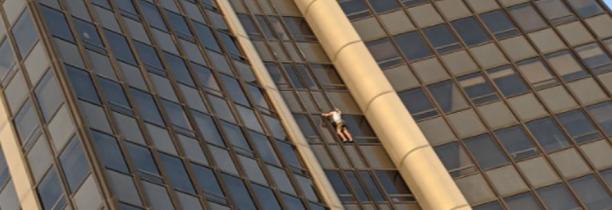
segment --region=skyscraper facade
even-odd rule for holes
[[[612,15],[604,0],[118,0],[0,0],[0,206],[1,210],[91,209],[152,210],[193,209],[310,209],[612,209]],[[355,143],[342,143],[329,121],[320,114],[338,107]]]

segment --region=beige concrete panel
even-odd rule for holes
[[[288,135],[295,145],[306,166],[312,175],[315,186],[317,187],[325,203],[332,209],[343,209],[342,205],[313,152],[309,146],[304,136],[284,101],[261,59],[252,43],[248,38],[238,18],[227,0],[218,1],[220,8],[224,14],[229,27],[233,32],[241,34],[237,39],[238,43],[242,48],[249,59],[255,76],[262,85],[272,104],[277,110],[280,120]]]

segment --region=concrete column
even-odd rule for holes
[[[424,209],[441,210],[472,209],[452,179],[418,126],[409,113],[350,22],[343,12],[336,0],[294,0],[342,78],[379,138],[387,152],[414,194],[418,202]]]
[[[249,60],[255,76],[263,87],[264,91],[268,96],[271,102],[273,107],[278,113],[280,120],[288,135],[296,147],[298,152],[311,175],[315,185],[321,194],[324,203],[326,203],[330,209],[338,210],[343,209],[342,205],[328,179],[311,149],[306,139],[272,79],[259,55],[244,29],[235,12],[227,0],[217,0],[219,6],[224,15],[230,29],[236,37],[239,45],[241,46],[244,53]]]
[[[38,210],[42,209],[37,200],[37,194],[34,188],[34,183],[31,178],[27,162],[22,152],[20,142],[12,125],[12,122],[7,113],[8,109],[4,100],[0,100],[0,144],[5,157],[14,188],[22,209],[27,209]]]

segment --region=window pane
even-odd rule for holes
[[[143,43],[136,41],[134,43],[140,59],[144,64],[149,71],[156,72],[160,74],[165,75],[165,72],[161,63],[158,55],[154,48],[144,43]]]
[[[368,7],[364,1],[362,0],[349,0],[347,1],[339,1],[340,4],[344,12],[349,18],[350,19],[354,19],[367,16],[369,15],[369,11]]]
[[[585,17],[592,16],[596,14],[602,13],[603,11],[602,9],[595,0],[568,0],[569,3],[574,9],[581,17]]]
[[[200,131],[200,132],[204,138],[204,140],[210,143],[221,146],[225,146],[225,144],[220,135],[217,127],[210,116],[193,111],[192,114],[194,117]]]
[[[510,14],[513,18],[518,24],[520,28],[524,30],[525,32],[529,32],[534,31],[546,27],[546,24],[539,14],[535,10],[530,4],[524,4],[510,8]]]
[[[572,187],[580,199],[586,205],[588,209],[599,210],[607,209],[612,206],[612,196],[606,192],[605,188],[597,181],[593,175],[589,175],[584,177],[583,177],[570,181]]]
[[[221,51],[219,46],[216,40],[213,35],[213,33],[210,28],[202,24],[197,23],[193,22],[194,23],[193,25],[197,35],[198,35],[200,41],[206,48],[217,51]]]
[[[542,11],[543,15],[554,24],[555,24],[568,21],[575,19],[574,15],[568,9],[561,0],[541,0],[535,2],[537,7]]]
[[[462,109],[468,107],[467,103],[462,94],[452,81],[449,80],[447,81],[431,85],[428,87],[433,96],[443,111],[447,113]]]
[[[173,29],[176,34],[180,37],[190,40],[192,39],[191,31],[189,29],[185,20],[183,16],[167,10],[164,10],[165,13],[168,19],[169,24]]]
[[[136,169],[142,174],[148,175],[159,176],[159,173],[156,164],[153,159],[150,152],[147,148],[134,144],[130,143],[126,143],[128,152]]]
[[[243,181],[241,179],[228,175],[223,175],[223,180],[227,187],[231,197],[236,205],[237,208],[241,210],[254,210],[256,209],[250,196],[244,185]]]
[[[468,75],[462,76],[458,78],[459,85],[463,88],[467,95],[472,101],[475,105],[481,105],[486,103],[493,102],[498,100],[498,96],[496,95],[495,91],[488,81],[483,76],[480,72]]]
[[[388,38],[383,38],[385,39],[376,40],[368,42],[366,44],[371,54],[377,62],[381,67],[388,66],[401,62],[401,58],[394,46]]]
[[[57,110],[64,101],[64,97],[54,74],[51,70],[45,74],[40,82],[36,88],[35,92],[39,103],[42,110],[43,115],[46,121],[50,121],[51,117]]]
[[[596,74],[602,74],[607,72],[612,71],[612,59],[595,43],[575,48],[576,52],[586,67],[592,70]]]
[[[108,41],[110,49],[111,49],[115,57],[119,60],[126,62],[130,64],[136,65],[136,63],[132,53],[126,40],[125,37],[109,30],[105,30],[104,33]]]
[[[141,117],[146,121],[159,125],[164,125],[163,121],[157,108],[157,106],[152,96],[145,92],[132,88],[130,88],[130,92],[137,106]]]
[[[375,183],[370,174],[366,171],[359,171],[358,175],[359,175],[367,190],[372,197],[372,200],[376,202],[380,202],[384,201],[384,198],[383,198],[379,189],[375,184]]]
[[[517,126],[518,127],[513,127],[502,129],[495,131],[496,136],[508,152],[516,161],[528,158],[534,156],[536,156],[540,153],[533,143],[522,128]]]
[[[23,13],[15,23],[12,29],[12,33],[16,40],[16,44],[19,51],[22,57],[26,57],[27,54],[30,50],[35,45],[38,38],[36,30],[30,15],[29,10],[25,10]]]
[[[435,49],[440,53],[441,53],[460,48],[462,48],[453,34],[449,29],[448,24],[441,24],[436,26],[435,26],[424,29],[424,33],[432,44]]]
[[[550,118],[545,118],[537,120],[527,123],[527,127],[537,140],[542,146],[546,152],[550,152],[567,147],[569,143],[567,139],[560,129],[555,125],[554,121]]]
[[[186,66],[185,61],[181,58],[173,54],[169,53],[165,52],[167,53],[164,53],[164,58],[166,62],[168,65],[169,70],[173,72],[175,79],[179,82],[190,86],[194,86],[193,80],[192,79]]]
[[[161,101],[165,110],[170,121],[173,125],[178,126],[178,129],[186,129],[188,133],[189,132],[191,131],[191,126],[188,121],[187,117],[181,105],[175,103],[167,100],[162,99]]]
[[[223,129],[227,139],[232,143],[234,147],[240,151],[245,152],[248,154],[252,153],[251,152],[251,148],[247,142],[247,141],[242,132],[241,128],[233,124],[224,122],[223,125]]]
[[[160,159],[163,165],[165,175],[169,178],[170,182],[175,188],[184,192],[195,193],[193,186],[187,174],[182,161],[175,157],[168,155],[164,154],[160,154]]]
[[[489,77],[495,84],[501,92],[505,97],[509,97],[522,94],[529,91],[526,85],[520,76],[509,66],[503,66],[497,68],[491,69],[487,71]]]
[[[91,132],[96,151],[97,154],[104,167],[110,168],[121,172],[128,173],[128,169],[125,163],[123,156],[115,138],[106,134],[92,130]]]
[[[515,209],[518,210],[537,210],[541,209],[534,198],[531,193],[527,192],[528,193],[524,193],[505,198],[506,203],[507,203],[509,208],[513,210]]]
[[[209,195],[218,196],[216,197],[223,198],[224,194],[221,189],[219,185],[219,182],[212,170],[208,168],[201,166],[193,164],[192,165],[193,173],[201,189],[203,190]]]
[[[391,10],[397,8],[401,8],[395,0],[369,0],[370,3],[376,12],[383,12]]]
[[[344,171],[344,175],[345,175],[348,181],[352,187],[356,197],[359,201],[368,201],[370,200],[367,195],[365,191],[362,187],[357,179],[357,178],[353,172],[354,171]]]
[[[472,154],[476,159],[481,168],[485,170],[503,165],[507,163],[508,161],[506,157],[495,144],[492,140],[489,135],[485,134],[486,135],[482,135],[464,140],[467,147]]]
[[[217,82],[213,75],[212,76],[211,70],[203,66],[196,64],[192,63],[192,66],[198,78],[201,85],[208,89],[213,91],[214,92],[219,92],[221,91]]]
[[[577,111],[572,111],[564,113],[558,115],[559,120],[563,126],[571,136],[577,143],[583,143],[601,138],[602,136],[594,127],[592,122],[588,119],[582,111],[576,110]]]
[[[14,119],[17,132],[23,145],[27,145],[28,142],[35,137],[37,137],[37,135],[40,131],[40,125],[38,117],[35,109],[32,104],[31,100],[26,101],[17,114]]]
[[[103,50],[104,46],[94,25],[88,22],[77,19],[73,19],[75,20],[75,25],[77,32],[78,32],[81,39],[87,46],[89,46]]]
[[[62,188],[56,171],[52,168],[47,174],[40,182],[38,188],[38,196],[40,197],[40,201],[44,210],[58,209],[62,209],[66,205],[64,197]]]
[[[469,158],[462,147],[461,147],[456,143],[451,143],[435,147],[435,150],[438,156],[441,160],[444,165],[451,175],[455,176],[459,176],[463,174],[469,173],[474,171],[474,167]]]
[[[550,209],[573,209],[578,208],[578,205],[567,189],[563,184],[557,184],[537,189],[537,191],[546,206]]]
[[[568,81],[576,80],[582,78],[590,76],[586,71],[583,70],[574,57],[570,53],[566,51],[561,52],[557,53],[547,56],[547,58],[551,66],[557,73],[560,76],[565,80]]]
[[[316,40],[313,33],[310,28],[306,22],[303,17],[298,17],[284,16],[283,19],[285,22],[287,29],[292,35],[296,41],[303,41]]]
[[[117,109],[122,112],[131,113],[131,107],[128,102],[124,92],[120,84],[108,79],[103,79],[102,77],[98,77],[99,84],[101,85],[103,93],[108,101],[112,108]]]
[[[10,45],[8,39],[3,40],[5,41],[0,42],[0,81],[3,81],[5,77],[15,64],[14,59],[14,55],[13,53]]]
[[[434,116],[439,115],[420,88],[416,88],[418,89],[414,89],[401,92],[398,93],[402,101],[407,108],[415,119],[416,120],[420,120]]]
[[[396,36],[395,39],[400,48],[408,60],[414,60],[425,57],[430,56],[432,52],[427,44],[420,35],[416,32],[411,32],[402,34]]]
[[[480,15],[484,23],[495,36],[499,39],[509,37],[520,33],[519,32],[514,25],[502,10],[492,11],[493,12],[484,13]]]
[[[67,65],[65,67],[67,71],[69,79],[76,94],[78,98],[87,101],[97,104],[99,104],[97,93],[94,87],[91,79],[89,73],[71,66]]]
[[[411,193],[406,184],[401,176],[398,171],[385,171],[377,170],[376,175],[380,181],[380,183],[386,192],[386,193],[390,195],[393,201],[404,201],[410,199]]]
[[[479,44],[485,42],[489,40],[488,36],[477,21],[473,17],[465,18],[453,21],[452,24],[466,44],[469,45],[474,45]]]
[[[528,82],[536,89],[542,89],[556,85],[558,82],[541,60],[533,59],[534,60],[529,60],[518,63],[518,69],[523,75]]]
[[[146,21],[154,27],[162,30],[167,31],[167,29],[156,6],[144,0],[140,0],[140,7],[142,11],[144,17]]]
[[[66,22],[66,19],[63,13],[54,9],[44,6],[40,7],[44,20],[47,24],[47,28],[52,35],[68,40],[73,41],[73,38],[69,28]]]
[[[75,135],[71,140],[59,157],[60,162],[70,188],[70,191],[75,192],[77,188],[85,179],[89,172],[89,164],[86,158],[78,135]]]
[[[596,104],[598,105],[593,105],[587,108],[589,113],[593,119],[604,131],[607,136],[612,136],[612,103],[610,102],[605,102],[607,103]]]
[[[354,201],[354,199],[351,192],[341,177],[338,171],[330,170],[325,170],[326,175],[330,181],[334,189],[339,196],[339,198],[343,201]]]

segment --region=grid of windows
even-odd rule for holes
[[[612,67],[610,63],[611,50],[606,47],[612,34],[608,29],[612,19],[610,12],[599,0],[542,0],[526,1],[478,0],[402,1],[393,2],[357,0],[345,1],[339,0],[340,4],[390,81],[468,200],[477,209],[570,209],[575,208],[604,209],[612,207],[612,192],[605,174],[612,166],[609,124],[612,115],[607,111],[610,106]]]
[[[346,87],[305,22],[292,1],[271,1],[265,0],[249,1],[237,0],[232,2],[245,29],[265,63],[268,70],[302,130],[341,200],[347,209],[366,209],[379,208],[406,209],[418,206],[409,190],[367,122],[350,95]],[[342,144],[325,118],[321,117],[319,113],[328,111],[336,107],[342,109],[348,128],[355,138],[356,144]],[[422,37],[413,33],[399,35],[399,39],[409,44],[425,43]],[[431,51],[414,51],[407,47],[403,53],[409,59],[432,53]],[[382,2],[378,10],[382,12],[394,4],[395,0]],[[386,59],[393,59],[399,55],[378,55]],[[441,45],[448,45],[446,40],[441,40]],[[266,158],[274,161],[277,157],[271,156]],[[264,144],[256,147],[268,147]]]

